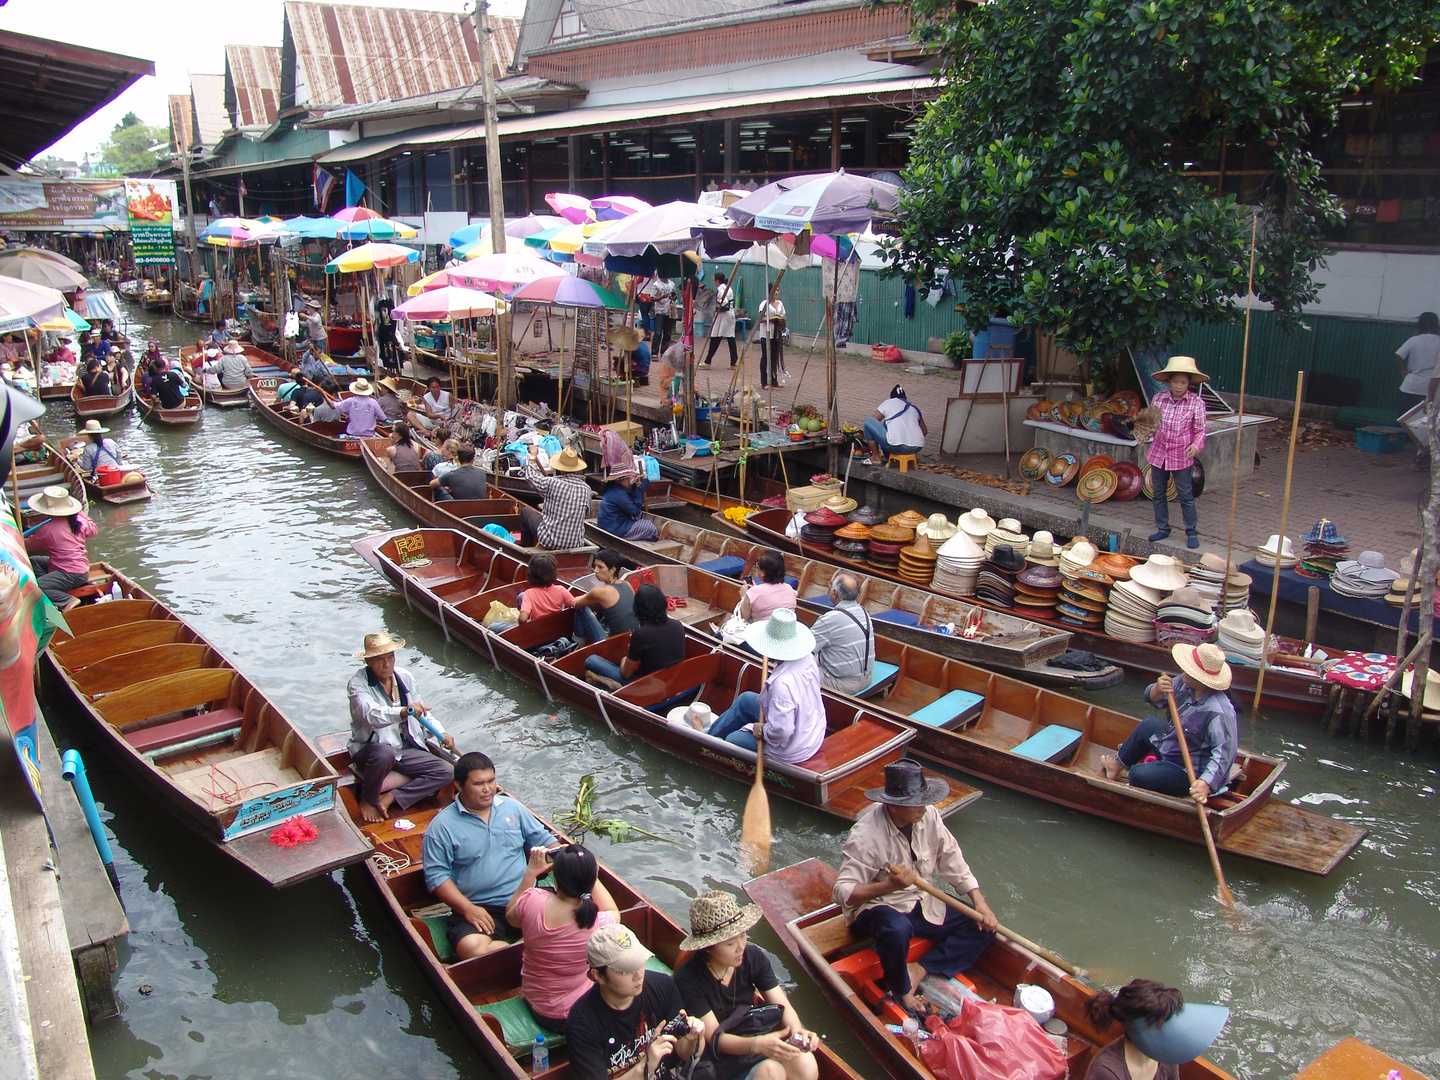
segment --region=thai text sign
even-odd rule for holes
[[[119,181],[44,181],[21,178],[0,179],[0,226],[21,227],[27,226],[68,225],[101,229],[122,227],[125,210],[123,184]]]
[[[174,212],[177,198],[176,183],[172,180],[126,178],[125,191],[134,262],[138,265],[170,265],[175,262],[174,227]]]

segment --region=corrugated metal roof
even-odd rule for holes
[[[225,107],[225,76],[221,74],[200,74],[192,73],[190,77],[195,122],[198,126],[197,136],[200,142],[206,148],[216,146],[230,125]]]
[[[233,127],[240,129],[267,127],[275,121],[279,106],[281,82],[281,48],[270,46],[226,45],[224,105]]]
[[[472,85],[398,100],[341,106],[305,119],[301,127],[343,129],[360,122],[389,117],[419,116],[428,112],[457,111],[479,111],[483,106],[483,87]],[[583,98],[584,92],[578,88],[523,74],[509,76],[496,80],[497,114],[508,115],[533,111],[534,100],[549,97]]]
[[[580,16],[586,32],[592,37],[668,26],[765,8],[803,9],[806,4],[774,0],[704,0],[703,4],[690,0],[629,0],[620,4],[613,0],[571,0]]]
[[[286,41],[295,51],[295,104],[313,109],[396,99],[467,86],[480,80],[479,51],[471,15],[448,12],[315,3],[291,0],[285,4]],[[519,20],[491,17],[497,77],[509,66],[519,28]]]

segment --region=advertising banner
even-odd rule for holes
[[[173,180],[127,178],[124,182],[129,224],[134,260],[137,265],[172,265],[175,261],[174,224],[174,211],[177,204],[177,188]]]
[[[12,177],[0,179],[0,227],[21,228],[44,228],[48,226],[105,231],[124,227],[125,207],[123,182],[119,180],[93,180],[57,181]]]

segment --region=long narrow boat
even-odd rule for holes
[[[906,724],[917,731],[909,753],[946,768],[1105,819],[1197,845],[1203,842],[1194,803],[1108,780],[1098,771],[1101,756],[1115,752],[1139,721],[1133,716],[1030,685],[1024,681],[883,636],[875,637],[876,669],[869,687],[848,701]],[[1316,874],[1327,874],[1363,840],[1368,831],[1275,797],[1283,786],[1286,761],[1240,749],[1236,760],[1242,771],[1225,792],[1211,797],[1208,818],[1218,846],[1228,853]],[[717,629],[740,599],[742,584],[701,570],[656,564],[647,571],[664,593],[683,601],[675,611],[694,629],[720,643]],[[811,626],[822,612],[804,604],[796,612],[801,621]]]
[[[798,962],[817,984],[826,999],[894,1080],[936,1080],[935,1074],[919,1060],[908,1041],[891,1033],[885,1024],[899,1022],[880,1012],[879,962],[869,940],[858,938],[846,924],[843,914],[830,898],[837,872],[815,858],[751,880],[743,887]],[[1124,1034],[1119,1023],[1100,1031],[1089,1020],[1084,1007],[1095,992],[1046,959],[999,936],[964,975],[969,991],[986,1000],[1010,1006],[1017,984],[1039,985],[1054,998],[1055,1016],[1067,1026],[1065,1046],[1069,1077],[1084,1077],[1095,1053]],[[1180,1080],[1235,1080],[1229,1074],[1202,1057],[1180,1066]]]
[[[182,407],[170,409],[161,407],[158,398],[137,395],[136,400],[142,419],[166,426],[193,426],[198,423],[203,412],[203,402],[198,394],[192,398],[188,397]]]
[[[861,584],[860,603],[875,617],[877,634],[1039,683],[1073,689],[1100,689],[1122,681],[1124,670],[1111,665],[1094,672],[1073,670],[1050,662],[1066,653],[1071,639],[1066,631],[1025,620],[1008,613],[984,612],[977,632],[970,638],[947,628],[962,628],[976,607],[972,603],[904,585],[898,585],[852,570]],[[726,579],[754,575],[756,562],[767,546],[665,518],[651,517],[660,532],[658,541],[629,541],[600,529],[597,522],[586,522],[587,533],[603,546],[613,547],[639,561],[676,562]],[[786,573],[795,586],[802,605],[814,611],[829,609],[828,588],[838,567],[786,553]]]
[[[513,607],[525,584],[523,562],[451,530],[425,529],[390,532],[356,542],[356,549],[383,573],[408,604],[436,622],[448,638],[454,638],[494,664],[538,686],[552,701],[557,697],[603,720],[611,730],[626,729],[669,753],[744,783],[753,779],[756,754],[666,718],[669,708],[698,698],[720,714],[740,691],[761,689],[760,658],[729,655],[698,633],[688,633],[684,660],[680,664],[636,680],[611,693],[584,680],[584,661],[593,654],[617,663],[627,652],[629,635],[624,633],[573,651],[556,660],[543,659],[534,652],[573,632],[573,610],[568,609],[495,633],[480,625],[494,600]],[[765,761],[765,774],[774,793],[851,820],[865,807],[864,790],[883,785],[883,766],[901,757],[915,737],[915,730],[849,700],[826,692],[828,734],[818,755],[798,765]],[[946,813],[979,796],[978,790],[950,780],[951,794],[943,802]],[[676,612],[686,622],[720,612]]]
[[[206,360],[203,344],[180,349],[180,360],[196,373],[194,382],[205,404],[221,408],[245,407],[249,404],[249,386],[233,389],[218,388],[212,389],[204,386],[204,376],[197,371]],[[290,366],[274,354],[248,343],[240,343],[252,368],[258,376],[280,376]]]
[[[82,472],[66,455],[65,448],[74,442],[83,441],[83,437],[72,437],[61,440],[59,447],[46,442],[51,458],[63,461],[79,478],[91,501],[121,505],[150,500],[152,492],[143,474],[127,463],[125,471],[117,481],[102,483],[99,478]],[[133,473],[136,478],[126,480]]]
[[[1075,646],[1128,669],[1153,675],[1175,669],[1169,648],[1124,640],[1099,631],[1067,626]],[[1266,671],[1263,700],[1272,705],[1311,710],[1324,709],[1329,687],[1315,669],[1271,664]],[[836,557],[833,551],[787,536],[783,530],[791,515],[785,510],[768,510],[751,514],[745,521],[746,532],[756,540],[781,550],[850,569],[855,566]],[[1239,697],[1252,696],[1258,680],[1259,667],[1233,662],[1232,692]],[[898,582],[899,577],[865,564],[863,571],[867,575]],[[963,602],[979,605],[993,611],[1006,611],[970,597]],[[923,591],[938,596],[947,596],[929,589]]]
[[[72,633],[58,633],[46,651],[44,669],[51,687],[66,694],[91,723],[107,753],[185,823],[217,849],[273,886],[286,886],[369,856],[371,847],[336,801],[337,774],[302,731],[203,637],[149,593],[107,564],[92,565],[91,580],[104,593],[118,582],[122,598],[70,610],[65,617]],[[315,840],[287,848],[271,842],[269,832],[292,815],[305,815],[319,832]]]
[[[249,380],[248,392],[252,410],[264,423],[294,440],[341,457],[358,461],[361,455],[361,439],[345,435],[346,424],[342,421],[322,421],[302,422],[276,402],[276,391],[283,378],[276,376],[263,376]]]
[[[1333,1046],[1299,1072],[1293,1080],[1378,1080],[1382,1077],[1393,1077],[1397,1080],[1428,1080],[1422,1074],[1354,1037],[1348,1037]]]
[[[485,531],[485,526],[498,524],[513,535],[519,532],[519,504],[514,498],[477,499],[434,501],[429,483],[433,476],[427,472],[392,472],[386,467],[388,460],[382,456],[389,440],[376,438],[361,441],[362,458],[370,475],[390,497],[425,525],[454,530],[486,543],[492,542],[511,555],[526,561],[542,552],[553,556],[559,568],[587,567],[598,548],[592,544],[563,549],[547,549],[528,547]]]
[[[571,1065],[564,1039],[541,1028],[521,994],[520,975],[524,944],[520,941],[480,957],[458,961],[449,946],[436,898],[425,888],[421,848],[427,824],[454,796],[449,790],[406,809],[405,818],[416,827],[403,831],[396,828],[394,819],[372,825],[359,817],[348,753],[343,749],[347,734],[339,733],[321,738],[333,767],[341,774],[340,795],[354,822],[373,846],[374,858],[365,861],[364,870],[420,969],[467,1039],[481,1053],[493,1074],[503,1080],[532,1080],[530,1057],[537,1035],[545,1036],[550,1055],[547,1075],[567,1079]],[[671,973],[685,957],[678,947],[686,935],[684,929],[632,885],[602,862],[599,877],[619,908],[620,919],[655,956],[646,969]],[[816,1052],[820,1080],[862,1080],[843,1060],[823,1044]],[[558,837],[564,835],[540,818]]]
[[[70,398],[75,384],[71,383],[63,383],[41,384],[38,388],[39,399],[43,401],[51,401]]]
[[[124,391],[117,395],[84,395],[79,381],[72,385],[70,395],[76,414],[81,420],[90,419],[100,419],[126,412],[130,407],[133,395],[133,387],[126,387]]]

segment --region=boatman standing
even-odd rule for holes
[[[885,766],[885,787],[866,791],[866,798],[879,804],[860,816],[842,848],[843,860],[832,893],[856,935],[874,937],[888,994],[904,1009],[916,1015],[931,1011],[914,991],[927,972],[947,977],[971,967],[992,941],[999,922],[985,900],[957,842],[933,805],[950,791],[947,781],[925,777],[920,764],[906,758]],[[919,889],[915,882],[937,874],[963,897],[967,895],[980,918],[978,922]],[[917,963],[907,963],[909,943],[917,935],[935,943]]]

